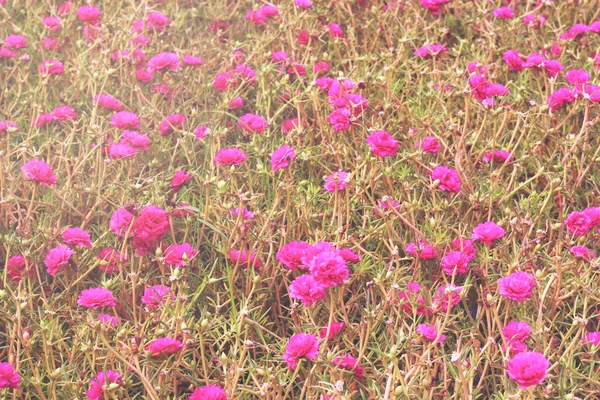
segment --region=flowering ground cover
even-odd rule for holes
[[[600,399],[600,269],[595,252],[600,244],[600,137],[600,8],[595,0],[360,0],[340,1],[312,0],[170,0],[68,1],[0,0],[0,394],[5,399],[340,399]]]

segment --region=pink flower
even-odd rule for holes
[[[60,268],[67,264],[74,253],[67,245],[59,245],[59,246],[52,248],[48,253],[45,258],[45,264],[47,268],[47,272],[51,275],[55,277]]]
[[[328,26],[329,32],[332,37],[337,38],[342,38],[344,37],[344,33],[341,27],[336,23],[330,23]]]
[[[155,340],[151,343],[146,346],[146,350],[149,351],[152,356],[157,357],[167,357],[176,353],[183,348],[183,344],[178,340],[168,337],[160,338]]]
[[[288,288],[290,298],[297,299],[307,306],[311,306],[312,304],[321,300],[325,297],[325,287],[314,279],[313,275],[308,274],[298,276],[294,281],[292,281]]]
[[[531,327],[526,323],[522,321],[510,321],[502,330],[503,335],[505,336],[508,342],[523,342],[528,339],[531,333]]]
[[[526,62],[521,57],[521,53],[516,50],[509,50],[504,53],[503,57],[504,61],[508,64],[510,70],[519,72],[527,67]]]
[[[382,131],[375,131],[365,139],[370,148],[372,152],[375,156],[385,157],[392,156],[396,155],[398,151],[398,141],[391,136],[388,132]]]
[[[198,388],[189,396],[188,400],[227,400],[227,394],[224,389],[219,386],[213,385],[205,385],[207,386],[202,386]]]
[[[495,150],[489,152],[483,157],[483,161],[488,163],[492,161],[494,161],[500,163],[513,162],[514,158],[509,152],[502,150]]]
[[[414,257],[417,257],[421,259],[426,260],[434,259],[438,257],[437,251],[434,246],[425,241],[421,241],[416,243],[413,242],[409,243],[405,249],[406,253]]]
[[[112,248],[103,248],[98,255],[99,260],[104,262],[100,264],[99,269],[107,273],[117,273],[120,269],[119,265],[127,262],[127,253],[118,251]]]
[[[228,107],[229,110],[233,110],[241,108],[244,106],[244,100],[240,97],[238,96],[229,102]]]
[[[420,333],[427,339],[431,341],[435,341],[437,337],[438,333],[437,327],[435,325],[429,324],[419,324],[416,330],[416,332]],[[446,338],[444,334],[442,334],[437,342],[438,343],[442,343],[444,342]]]
[[[446,47],[440,44],[431,44],[419,48],[415,51],[413,53],[417,58],[424,59],[432,58],[443,54],[447,51]]]
[[[290,338],[285,350],[283,357],[289,369],[292,370],[297,366],[299,359],[304,357],[312,361],[319,353],[319,348],[320,342],[315,335],[304,333],[299,333],[294,335]]]
[[[304,29],[298,32],[298,43],[301,44],[306,45],[310,42],[311,38],[311,37],[308,31]]]
[[[326,177],[326,181],[324,187],[326,191],[331,192],[344,190],[346,188],[346,184],[350,181],[348,172],[341,171],[337,171]]]
[[[294,5],[298,7],[304,8],[308,8],[312,6],[313,5],[312,1],[308,0],[294,0]]]
[[[594,252],[583,246],[574,246],[570,248],[571,255],[572,254],[577,258],[584,261],[588,262],[595,256]]]
[[[330,70],[330,66],[328,62],[324,61],[318,61],[314,64],[313,69],[313,73],[316,75],[324,74],[328,72]]]
[[[61,22],[59,18],[50,16],[51,17],[45,17],[43,21],[43,25],[47,27],[49,31],[54,32],[60,31],[62,27]]]
[[[456,193],[460,192],[461,186],[461,182],[457,171],[451,168],[443,166],[437,166],[431,173],[431,179],[435,181],[439,181],[439,186],[438,186],[440,190],[452,192]]]
[[[72,3],[69,1],[65,1],[59,6],[58,7],[57,11],[59,15],[66,15],[71,13]]]
[[[254,70],[249,66],[244,64],[240,64],[235,67],[234,72],[235,75],[246,81],[247,84],[252,85],[255,83],[255,78],[256,74]],[[237,53],[235,54],[239,54],[241,53]]]
[[[146,288],[142,297],[141,298],[142,303],[145,304],[148,310],[152,310],[158,308],[169,300],[174,300],[175,298],[171,293],[170,287],[163,285],[157,285]]]
[[[379,215],[383,214],[386,210],[396,209],[400,206],[399,202],[386,196],[383,196],[382,199],[378,200],[377,207],[373,210],[374,214]]]
[[[27,179],[32,180],[41,184],[45,186],[51,186],[56,184],[56,177],[51,167],[45,162],[41,160],[31,160],[22,166],[21,169]]]
[[[165,120],[161,121],[160,125],[159,130],[161,136],[166,136],[173,132],[176,129],[183,129],[186,119],[182,114],[169,114]]]
[[[543,354],[535,352],[523,352],[514,356],[507,364],[507,372],[509,377],[517,382],[522,390],[523,389],[536,385],[541,384],[547,376],[547,371],[550,366],[550,362],[545,358]]]
[[[588,343],[594,346],[600,346],[600,332],[588,332],[582,339],[583,344],[584,343]]]
[[[448,308],[452,308],[460,302],[461,300],[460,294],[462,293],[462,288],[452,284],[448,284],[438,287],[435,294],[432,299],[434,308],[443,311],[441,312],[446,312]]]
[[[191,178],[189,174],[181,170],[177,170],[174,174],[171,180],[171,187],[174,193],[178,192],[182,186],[190,182]]]
[[[149,73],[159,72],[157,71],[163,72],[166,68],[170,71],[175,71],[179,68],[180,62],[179,58],[176,53],[168,52],[163,52],[153,57],[149,60],[147,69]]]
[[[592,222],[588,215],[583,212],[575,211],[570,213],[564,223],[567,227],[571,235],[576,236],[581,236],[586,234],[592,227]]]
[[[9,133],[15,132],[19,129],[17,125],[13,121],[5,120],[4,121],[0,121],[0,134],[8,132]]]
[[[489,222],[482,223],[475,227],[473,231],[472,238],[475,241],[479,241],[483,244],[490,245],[496,240],[504,236],[506,232],[505,230],[492,221],[487,221]]]
[[[26,260],[22,255],[16,255],[9,258],[6,265],[7,272],[12,281],[17,283],[21,281],[24,275],[28,272],[30,277],[33,277],[33,270]]]
[[[532,13],[525,16],[523,19],[524,24],[527,26],[535,29],[544,26],[546,22],[546,18],[542,15],[537,15]]]
[[[93,25],[96,25],[99,21],[103,13],[96,7],[86,5],[79,8],[76,13],[79,21]]]
[[[124,208],[120,208],[115,211],[111,217],[109,224],[109,228],[118,236],[124,237],[127,232],[130,228],[131,223],[133,219],[133,215],[129,211]],[[131,236],[136,233],[130,232]]]
[[[39,66],[38,70],[40,74],[45,75],[60,75],[58,76],[64,75],[65,71],[64,69],[64,65],[61,61],[53,60],[48,59],[43,61]]]
[[[147,70],[139,69],[140,70],[136,70],[135,74],[137,80],[143,83],[147,83],[149,82],[153,79],[153,75],[149,72]]]
[[[197,256],[198,250],[194,248],[187,242],[180,245],[175,244],[168,247],[165,252],[164,261],[166,264],[181,267],[185,265],[191,260]]]
[[[504,297],[511,299],[517,302],[523,302],[530,298],[531,298],[533,290],[536,285],[536,280],[533,275],[523,271],[519,271],[500,279],[498,283],[499,289],[499,294]]]
[[[206,125],[198,125],[194,130],[194,132],[193,132],[197,140],[200,140],[208,136],[210,130],[209,129]]]
[[[116,128],[121,129],[131,129],[135,130],[139,129],[140,125],[140,121],[138,116],[134,113],[127,111],[116,112],[111,118],[110,121],[110,125]]]
[[[124,130],[122,134],[123,139],[131,146],[139,150],[149,150],[150,140],[147,135],[143,135],[136,131]]]
[[[20,382],[21,380],[18,372],[15,372],[13,365],[3,361],[0,365],[0,388],[20,389]]]
[[[316,282],[326,288],[339,285],[349,278],[349,270],[344,259],[335,251],[320,251],[308,264],[309,270]]]
[[[271,157],[272,171],[277,172],[288,167],[290,160],[295,159],[296,157],[295,151],[293,147],[284,144],[272,153]]]
[[[154,205],[144,206],[142,211],[133,223],[132,230],[138,239],[141,238],[150,241],[154,241],[158,240],[167,233],[170,231],[170,225],[168,215],[164,210]]]
[[[421,150],[425,153],[430,153],[437,154],[440,148],[440,145],[437,138],[434,136],[429,136],[419,141],[415,144],[415,148],[421,148]]]
[[[72,245],[90,248],[92,248],[92,246],[89,233],[79,228],[69,228],[62,233],[62,238],[67,245]]]
[[[276,255],[276,259],[280,261],[284,266],[290,270],[303,269],[309,269],[304,264],[302,260],[308,253],[313,247],[307,243],[303,241],[292,241],[292,242],[285,244],[281,249]]]
[[[12,35],[7,36],[4,41],[4,46],[11,48],[17,49],[26,48],[27,46],[27,41],[25,37],[20,35],[10,34]]]
[[[262,117],[258,115],[254,114],[245,114],[238,119],[238,124],[242,129],[246,133],[250,134],[254,133],[263,134],[265,130],[269,125],[266,120]]]
[[[364,370],[359,361],[352,356],[347,354],[343,354],[333,360],[334,365],[338,366],[338,367],[348,371],[354,371],[354,376],[358,379],[364,379]]]
[[[86,390],[86,394],[90,400],[102,400],[106,397],[104,395],[104,391],[112,382],[120,386],[122,382],[122,376],[123,375],[111,370],[106,370],[106,371],[97,373],[97,377],[90,380],[90,387],[87,392]]]
[[[238,84],[234,79],[233,73],[228,72],[222,72],[215,75],[215,80],[213,84],[213,87],[219,90],[224,92],[229,88],[235,88]]]
[[[469,271],[468,265],[470,261],[469,257],[465,253],[458,251],[449,251],[442,259],[441,265],[444,272],[449,275],[462,274],[467,274]]]
[[[345,327],[345,323],[344,322],[340,322],[332,321],[328,326],[320,329],[319,334],[320,338],[323,339],[327,337],[328,340],[332,340],[333,338],[341,333]]]
[[[352,122],[351,119],[351,112],[346,108],[339,108],[331,112],[328,118],[329,122],[335,131],[344,131],[350,128]]]
[[[590,29],[587,25],[583,24],[575,24],[567,31],[561,34],[560,37],[561,40],[571,40],[576,38],[590,31]]]
[[[75,111],[72,107],[66,106],[60,106],[55,108],[52,112],[52,116],[55,121],[59,121],[66,122],[74,120],[78,117]]]
[[[406,287],[406,290],[398,293],[399,300],[397,302],[400,306],[402,310],[409,314],[424,315],[431,315],[431,310],[426,306],[426,302],[424,298],[420,293],[423,286],[415,282],[409,282]],[[394,300],[394,305],[396,302]]]
[[[460,238],[458,238],[451,242],[450,246],[450,250],[463,252],[470,260],[474,259],[476,257],[477,251],[472,241]]]
[[[185,55],[182,60],[185,65],[190,66],[200,66],[204,64],[204,62],[198,57],[190,55]]]
[[[572,92],[569,88],[561,88],[551,93],[547,100],[547,103],[551,112],[555,112],[562,108],[564,104],[571,103],[576,100],[576,93]]]
[[[244,249],[240,250],[230,249],[227,253],[227,257],[234,265],[238,265],[240,268],[245,269],[249,267],[258,268],[262,267],[263,265],[256,253],[249,253]]]
[[[98,105],[109,110],[114,111],[120,111],[123,109],[123,105],[120,101],[113,97],[107,94],[103,94],[97,95],[93,98],[93,102]]]
[[[600,207],[589,207],[585,209],[584,208],[583,212],[590,220],[590,226],[593,227],[600,225]]]
[[[104,288],[98,287],[87,289],[82,291],[77,301],[78,305],[88,308],[97,309],[101,307],[116,306],[116,300],[114,299],[112,291]]]
[[[289,54],[284,51],[276,51],[271,54],[271,58],[274,63],[278,63],[283,62],[289,59]]]
[[[242,163],[247,160],[246,154],[242,151],[236,148],[224,148],[219,150],[215,156],[214,161],[216,165],[238,165]]]
[[[586,71],[578,69],[573,69],[569,71],[565,74],[565,78],[571,85],[576,86],[582,85],[589,82],[590,80],[590,75]]]
[[[246,208],[233,208],[230,210],[230,214],[233,218],[237,219],[237,218],[240,214],[242,215],[244,220],[250,220],[254,218],[254,213],[250,211]]]
[[[514,17],[514,13],[511,7],[501,7],[494,10],[493,15],[494,17],[502,19],[511,19]]]
[[[146,17],[147,24],[148,28],[160,32],[164,31],[164,28],[168,26],[170,22],[169,23],[169,18],[165,15],[160,12],[150,11]]]
[[[97,318],[97,321],[104,325],[109,325],[113,327],[117,327],[118,326],[119,318],[116,316],[112,316],[109,314],[99,314]]]

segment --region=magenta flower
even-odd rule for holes
[[[438,139],[434,136],[430,136],[418,141],[415,145],[415,149],[416,149],[420,148],[424,153],[428,153],[437,154],[440,148],[440,145]]]
[[[72,245],[90,248],[92,248],[92,244],[90,238],[90,234],[86,231],[79,228],[69,228],[64,231],[61,237],[67,245]]]
[[[316,282],[326,288],[340,285],[349,278],[349,270],[345,260],[335,251],[322,251],[308,262],[309,270]]]
[[[531,327],[526,323],[522,321],[510,321],[506,326],[502,328],[502,333],[506,338],[508,342],[523,342],[528,339],[531,333]]]
[[[570,249],[571,254],[572,254],[578,259],[588,262],[595,256],[594,252],[583,246],[572,246]]]
[[[514,356],[507,364],[507,372],[509,377],[517,382],[522,390],[523,389],[536,385],[541,384],[547,376],[547,371],[550,366],[550,362],[545,358],[543,354],[535,352],[523,352]]]
[[[292,370],[296,367],[300,358],[304,358],[312,360],[319,354],[319,348],[320,342],[315,335],[304,333],[299,333],[294,335],[290,338],[285,350],[283,357],[289,369]]]
[[[104,391],[112,382],[120,386],[122,382],[122,376],[123,375],[111,370],[106,370],[97,374],[96,378],[90,379],[90,387],[87,392],[86,390],[86,394],[90,400],[101,400],[105,398]]]
[[[419,324],[416,330],[416,332],[422,334],[424,338],[428,339],[430,341],[435,341],[437,337],[438,333],[438,331],[436,326],[432,324]],[[442,343],[444,342],[446,338],[444,334],[442,334],[439,339],[437,343]]]
[[[66,245],[61,245],[51,249],[46,256],[44,262],[47,268],[47,272],[52,276],[56,276],[60,269],[69,262],[70,258],[75,252]]]
[[[514,13],[511,7],[501,7],[496,9],[495,9],[493,13],[493,16],[500,19],[511,19],[514,17]]]
[[[511,162],[515,159],[514,158],[509,152],[502,150],[496,150],[488,152],[483,158],[483,161],[489,163],[493,161],[495,162],[502,163]]]
[[[56,177],[51,167],[45,162],[41,160],[31,160],[22,166],[21,169],[27,179],[32,180],[41,184],[45,186],[51,186],[56,184]]]
[[[176,193],[180,190],[182,186],[190,182],[191,178],[189,173],[185,173],[187,172],[181,170],[177,170],[174,174],[171,180],[170,184],[172,189],[174,193]]]
[[[547,103],[551,112],[555,112],[562,108],[566,104],[571,103],[576,100],[576,93],[572,91],[568,88],[561,88],[551,93],[547,100]]]
[[[219,386],[213,385],[205,385],[207,386],[202,386],[198,388],[189,396],[188,400],[227,400],[227,394],[224,389]]]
[[[176,53],[168,52],[163,52],[153,57],[149,60],[147,69],[149,73],[159,72],[163,72],[164,70],[175,71],[179,68],[180,62],[179,58]]]
[[[353,371],[354,375],[357,379],[364,379],[364,370],[360,362],[352,356],[348,354],[343,354],[333,360],[334,365],[338,366],[338,367],[348,371]]]
[[[121,129],[130,129],[135,130],[139,129],[140,125],[140,121],[138,116],[134,113],[127,111],[116,112],[111,118],[110,121],[110,125],[116,128]]]
[[[198,250],[194,248],[187,242],[180,245],[176,244],[171,245],[165,250],[164,255],[164,262],[169,265],[177,266],[178,267],[182,267],[186,264],[191,260],[197,256]]]
[[[499,289],[499,294],[504,297],[506,297],[517,302],[523,302],[530,298],[536,285],[536,280],[533,275],[523,271],[519,271],[500,279],[498,283]]]
[[[79,8],[76,13],[79,21],[93,25],[96,25],[99,21],[103,13],[97,7],[85,5]]]
[[[441,265],[444,272],[449,275],[462,274],[467,274],[469,271],[468,265],[470,261],[468,255],[462,252],[458,251],[449,251],[442,259]]]
[[[170,287],[163,285],[153,285],[155,286],[145,288],[143,296],[141,298],[142,303],[145,304],[148,310],[152,310],[158,308],[169,300],[174,300],[175,298],[171,293]]]
[[[249,267],[256,268],[260,268],[264,265],[258,257],[256,253],[250,253],[243,249],[241,250],[230,249],[227,253],[227,257],[234,265],[238,265],[240,268],[245,269]]]
[[[319,335],[321,339],[325,339],[327,337],[328,340],[331,340],[342,332],[345,327],[345,323],[344,322],[340,322],[332,321],[328,326],[328,327],[321,328],[319,331]]]
[[[178,340],[168,337],[160,338],[155,340],[146,346],[146,350],[154,357],[167,357],[176,353],[185,346]]]
[[[483,223],[474,228],[472,238],[475,241],[479,241],[484,244],[489,245],[493,244],[494,241],[504,236],[506,232],[505,230],[492,221],[487,222]]]
[[[312,304],[321,300],[325,297],[325,287],[316,281],[313,276],[308,274],[298,276],[294,281],[292,281],[288,288],[289,292],[289,297],[291,298],[300,300],[305,306],[311,306]]]
[[[112,96],[103,93],[99,95],[94,96],[93,102],[101,107],[105,108],[112,111],[123,111],[123,104],[118,100]]]
[[[290,270],[303,269],[309,269],[305,264],[304,266],[303,258],[312,250],[312,246],[307,243],[303,241],[295,242],[297,241],[293,241],[286,244],[278,251],[276,255],[276,259],[280,261],[284,266]]]
[[[13,365],[6,362],[0,362],[0,388],[20,389],[20,382],[21,380],[18,372],[16,372]]]
[[[431,179],[435,181],[439,181],[439,189],[445,191],[453,192],[456,193],[460,192],[461,186],[461,182],[458,174],[456,170],[448,167],[442,166],[437,166],[431,173]]]
[[[272,171],[277,172],[288,167],[291,160],[296,158],[295,149],[292,147],[284,144],[272,153],[271,157]]]
[[[434,246],[425,241],[420,241],[418,242],[413,242],[409,243],[405,249],[404,249],[406,253],[414,257],[417,257],[421,259],[426,260],[434,259],[438,257],[437,251]]]
[[[568,229],[571,235],[576,236],[581,236],[586,234],[592,227],[592,221],[585,212],[573,211],[575,212],[570,213],[564,223]]]
[[[516,50],[508,50],[503,54],[503,59],[508,65],[510,70],[519,72],[527,67],[525,60],[521,57],[521,53]]]
[[[419,48],[415,51],[413,53],[417,58],[426,59],[435,57],[443,54],[447,51],[446,47],[440,44],[431,44]]]
[[[391,136],[388,132],[382,131],[375,131],[365,139],[372,152],[376,156],[385,157],[394,156],[398,151],[398,141]]]
[[[333,173],[326,178],[326,181],[324,186],[325,190],[329,192],[340,191],[345,189],[346,185],[349,181],[349,173],[342,171],[338,171]]]
[[[84,307],[93,309],[97,309],[101,307],[116,306],[116,301],[111,290],[99,287],[87,289],[82,291],[77,301],[77,304]]]
[[[582,342],[588,344],[595,346],[600,346],[600,332],[589,332],[582,338]]]
[[[215,156],[214,161],[216,165],[238,165],[242,163],[247,160],[246,154],[242,151],[236,148],[224,148],[219,150]]]

